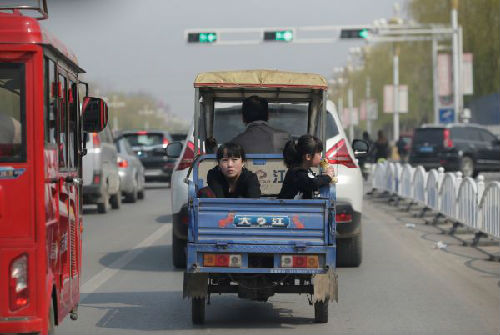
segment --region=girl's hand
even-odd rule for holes
[[[325,171],[328,176],[333,180],[335,176],[335,172],[333,167],[329,166],[326,170],[327,171]]]

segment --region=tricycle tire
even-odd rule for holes
[[[110,200],[112,209],[119,209],[121,206],[121,191],[119,191],[115,194],[111,195]]]
[[[359,235],[349,238],[341,238],[337,239],[337,254],[336,263],[337,267],[359,267],[362,261],[362,243],[361,232]]]
[[[204,324],[205,320],[205,298],[192,298],[192,320],[193,324],[199,325]]]
[[[176,237],[174,233],[172,233],[172,254],[173,264],[175,268],[186,268],[186,256],[185,252],[186,242]]]
[[[103,214],[107,213],[109,208],[109,196],[106,191],[102,196],[102,202],[98,203],[97,202],[97,207],[98,213]]]
[[[315,321],[317,323],[328,323],[328,300],[324,300],[326,301],[318,301],[314,303]]]

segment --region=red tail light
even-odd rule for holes
[[[11,310],[14,311],[24,307],[28,305],[29,301],[28,278],[28,256],[24,254],[12,261],[9,270],[9,288],[10,294],[9,305]]]
[[[139,131],[135,134],[140,135],[146,135],[147,133],[147,131]]]
[[[100,174],[99,173],[95,173],[93,177],[93,184],[100,184],[101,178]]]
[[[281,255],[281,267],[286,268],[319,268],[319,255]]]
[[[95,148],[99,148],[101,146],[101,142],[98,134],[97,133],[93,133],[93,138],[92,136],[93,142],[93,147]]]
[[[163,147],[166,148],[168,146],[169,142],[167,138],[165,137],[163,137]]]
[[[327,151],[326,156],[330,164],[340,164],[344,165],[349,168],[355,168],[358,166],[354,162],[353,158],[350,155],[346,144],[344,139],[342,139],[331,148]]]
[[[242,267],[242,256],[239,254],[214,254],[205,253],[203,256],[203,266],[206,267]]]
[[[177,170],[183,170],[190,167],[193,162],[194,156],[194,143],[190,141],[189,140],[186,144],[186,149],[185,147],[184,153],[177,166]]]
[[[448,129],[444,129],[443,134],[443,146],[446,148],[453,148],[453,142],[450,135],[450,130]]]
[[[352,214],[348,213],[336,213],[335,220],[336,223],[344,223],[351,222],[352,220]]]
[[[128,160],[124,159],[120,157],[118,157],[117,164],[119,168],[127,168],[129,165]]]

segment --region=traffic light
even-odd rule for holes
[[[368,38],[370,33],[371,33],[371,30],[367,28],[357,28],[355,29],[342,29],[341,31],[340,38],[345,39],[364,39]]]
[[[217,40],[217,33],[213,32],[198,32],[196,33],[188,33],[188,43],[215,43]]]
[[[280,30],[278,31],[265,31],[263,37],[264,41],[270,41],[287,42],[291,42],[293,39],[293,30]]]

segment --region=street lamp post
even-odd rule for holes
[[[399,137],[399,47],[396,45],[394,45],[393,50],[393,139],[396,144]]]

